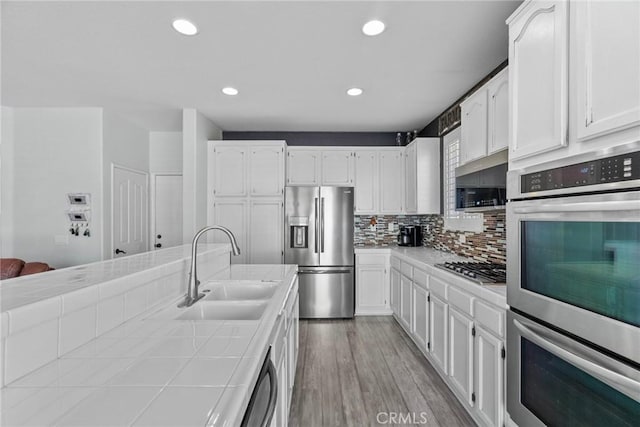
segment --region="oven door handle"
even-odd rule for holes
[[[572,212],[591,212],[614,211],[635,211],[640,210],[640,204],[630,200],[623,201],[595,202],[570,203],[556,204],[542,204],[534,206],[524,207],[514,207],[512,211],[516,214],[543,213]]]
[[[520,320],[513,319],[514,324],[522,336],[558,357],[575,366],[592,376],[596,378],[623,394],[635,400],[640,400],[640,383],[626,376],[607,368],[601,366],[587,359],[585,355],[578,355],[574,353],[580,353],[578,346],[572,346],[571,351],[564,348],[557,341],[552,343],[553,338],[544,333],[542,329],[528,322],[526,327]],[[569,343],[563,343],[564,346]]]

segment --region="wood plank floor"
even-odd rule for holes
[[[289,422],[292,427],[398,425],[418,425],[434,427],[476,426],[473,421],[432,367],[392,317],[359,317],[352,320],[300,320],[300,348]],[[401,423],[388,422],[391,412],[414,418],[395,419]]]

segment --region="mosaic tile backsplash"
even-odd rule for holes
[[[484,213],[483,232],[479,233],[444,230],[444,220],[442,215],[397,215],[355,216],[354,242],[356,247],[361,246],[395,246],[398,232],[398,225],[421,225],[423,229],[423,246],[429,247],[473,258],[479,261],[506,264],[506,237],[505,212]],[[376,223],[374,231],[370,226],[373,217]],[[393,232],[389,230],[389,222],[395,225]],[[464,235],[465,243],[460,242],[460,235]]]

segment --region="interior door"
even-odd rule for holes
[[[176,246],[182,244],[182,223],[183,219],[182,192],[182,175],[171,174],[163,175],[157,174],[154,178],[154,198],[152,224],[154,248],[158,249]]]
[[[116,257],[148,251],[148,174],[124,168],[114,165],[112,171],[112,198],[111,202],[112,210],[112,257]]]
[[[329,265],[338,266],[353,265],[354,261],[353,236],[354,222],[354,212],[353,201],[354,191],[353,187],[321,187],[319,206],[320,216],[319,227],[320,265]]]

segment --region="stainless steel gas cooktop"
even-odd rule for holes
[[[498,285],[506,283],[506,266],[500,264],[476,262],[446,262],[443,264],[435,264],[436,267],[449,271],[481,284],[493,284]]]

